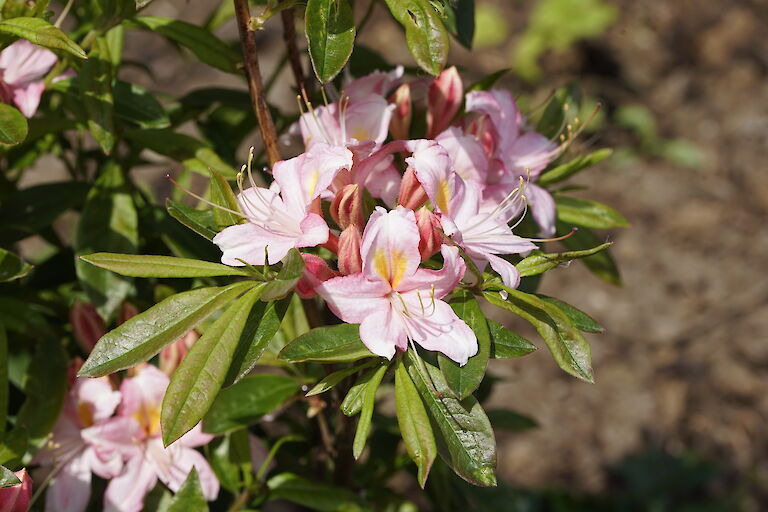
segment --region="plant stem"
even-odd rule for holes
[[[234,0],[235,11],[243,52],[246,75],[248,83],[252,107],[257,118],[270,167],[281,159],[278,144],[278,140],[273,120],[266,101],[258,60],[257,43],[255,33],[248,25],[250,14],[247,0]]]
[[[309,81],[305,78],[301,59],[301,55],[297,46],[295,25],[294,18],[294,8],[282,10],[281,15],[283,26],[283,38],[286,46],[288,57],[294,77],[297,89],[301,92],[309,88]]]

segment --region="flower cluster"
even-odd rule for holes
[[[402,83],[402,70],[374,73],[349,83],[334,102],[316,108],[305,98],[306,107],[293,132],[301,134],[307,152],[274,165],[272,186],[265,188],[256,186],[251,176],[250,159],[240,175],[238,201],[244,221],[221,231],[213,240],[223,251],[221,262],[230,265],[260,265],[280,262],[292,248],[304,249],[305,276],[296,289],[305,297],[320,295],[339,318],[350,323],[359,323],[362,342],[375,354],[389,358],[413,342],[444,354],[462,365],[478,351],[474,333],[443,300],[462,280],[473,285],[489,265],[511,289],[519,285],[519,272],[506,256],[524,253],[536,248],[534,243],[512,231],[529,207],[543,234],[554,234],[555,204],[549,193],[532,182],[566,147],[526,128],[524,120],[511,94],[507,90],[473,91],[467,93],[455,68],[449,68],[434,80]],[[429,138],[408,139],[416,131],[416,116],[425,114],[426,126],[420,128]],[[319,245],[335,253],[335,263],[308,249]],[[244,176],[250,177],[251,188],[243,189]]]

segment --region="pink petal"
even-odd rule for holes
[[[40,80],[57,61],[56,55],[48,49],[38,46],[24,39],[19,39],[0,52],[0,68],[3,72],[3,81],[12,86],[24,86],[31,82]]]
[[[210,466],[204,457],[198,452],[193,449],[181,447],[173,453],[171,465],[167,474],[160,474],[159,477],[174,493],[178,491],[188,476],[193,467],[197,470],[203,494],[206,500],[211,501],[215,499],[219,492],[219,483]]]
[[[554,235],[556,230],[555,221],[556,223],[556,205],[552,196],[546,189],[534,184],[529,184],[526,189],[526,193],[532,214],[534,219],[541,229],[542,235],[548,237]]]
[[[410,277],[404,280],[398,291],[407,292],[415,290],[421,290],[423,296],[429,297],[434,289],[434,295],[436,299],[440,299],[452,291],[463,277],[466,269],[466,265],[460,255],[457,247],[444,244],[440,247],[444,262],[443,268],[439,270],[419,269]]]
[[[407,338],[406,333],[403,329],[400,319],[394,317],[395,313],[390,305],[389,303],[374,313],[367,316],[362,320],[360,327],[360,335],[361,339],[368,349],[375,354],[388,359],[391,359],[395,353],[396,347],[400,347],[403,350],[407,349]]]
[[[123,398],[118,411],[119,416],[134,416],[148,413],[147,411],[155,408],[159,410],[169,382],[169,378],[155,366],[145,364],[137,368],[135,376],[124,379],[120,389]]]
[[[427,121],[428,135],[431,139],[437,134],[443,131],[450,123],[454,116],[458,111],[463,99],[463,84],[455,65],[442,71],[429,87],[428,98]]]
[[[214,438],[214,436],[203,432],[201,424],[198,424],[181,437],[176,443],[184,447],[191,448],[202,446],[211,442]]]
[[[511,171],[521,174],[525,177],[525,173],[530,173],[530,179],[535,179],[539,174],[557,155],[557,145],[546,137],[540,134],[533,132],[528,132],[519,137],[507,150],[504,155],[505,160],[507,161]]]
[[[347,140],[352,139],[359,141],[371,140],[380,144],[386,139],[394,106],[389,104],[382,96],[372,95],[358,101],[351,102],[345,111],[342,128]]]
[[[505,286],[516,289],[520,281],[520,274],[515,265],[500,257],[490,254],[486,254],[485,256],[491,266],[500,276]]]
[[[386,72],[377,70],[363,77],[353,80],[344,87],[342,95],[348,97],[352,102],[361,100],[371,95],[375,95],[384,96],[401,81],[404,70],[403,66],[399,66],[393,70]]]
[[[29,118],[33,117],[36,112],[46,85],[41,81],[37,82],[32,82],[24,86],[17,87],[13,89],[13,101],[25,117]]]
[[[426,349],[440,352],[463,366],[467,362],[468,358],[476,354],[478,349],[477,339],[473,331],[460,319],[456,315],[449,305],[441,300],[425,301],[423,295],[420,300],[414,291],[402,295],[410,310],[417,312],[406,319],[412,339]],[[424,314],[419,315],[422,302],[424,306]]]
[[[295,244],[298,234],[292,237],[279,233],[268,231],[262,227],[252,223],[248,222],[243,224],[238,224],[225,228],[214,237],[213,241],[222,251],[221,262],[227,265],[240,266],[245,265],[240,260],[252,265],[263,265],[265,261],[265,255],[267,251],[270,264],[279,262]]]
[[[128,462],[124,473],[110,481],[104,496],[104,512],[139,512],[143,509],[145,495],[150,492],[157,482],[157,475],[151,462],[142,454],[131,458]]]
[[[448,152],[453,168],[463,179],[484,185],[488,171],[489,161],[484,149],[474,136],[464,134],[461,129],[454,127],[449,127],[448,129],[437,136],[436,140]]]
[[[370,217],[363,235],[361,254],[363,258],[363,274],[370,279],[383,279],[395,289],[401,280],[411,276],[417,269],[421,261],[418,249],[419,235],[414,212],[399,205],[395,210],[387,212],[379,206]]]
[[[367,317],[389,306],[389,301],[386,297],[391,290],[389,284],[381,279],[369,280],[361,273],[346,276],[333,278],[317,286],[316,291],[326,302],[333,313],[338,317],[348,323],[360,323]]]
[[[88,504],[91,492],[91,469],[86,458],[81,453],[65,464],[51,482],[47,490],[45,508],[46,512],[83,512]]]
[[[97,422],[111,417],[120,402],[121,398],[120,392],[114,390],[108,377],[95,378],[97,379],[85,378],[78,378],[71,392],[78,403],[79,408],[87,407],[90,417],[91,422]]]
[[[321,216],[314,213],[308,213],[299,226],[303,234],[295,242],[294,247],[313,247],[327,242],[329,237],[329,229],[325,221]]]
[[[413,168],[418,179],[421,183],[435,207],[443,213],[450,215],[450,203],[454,194],[456,176],[448,152],[440,145],[433,141],[409,141],[413,152],[412,156],[404,160]]]

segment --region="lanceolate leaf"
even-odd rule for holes
[[[177,339],[203,321],[222,306],[257,284],[253,282],[242,282],[223,287],[201,288],[173,295],[144,312],[130,319],[102,337],[79,372],[79,376],[94,377],[106,375],[144,362],[159,352],[163,347]]]
[[[332,486],[313,480],[309,480],[291,473],[281,473],[269,479],[267,485],[270,500],[286,500],[317,511],[328,512],[365,510],[361,505],[359,498],[353,493],[346,489]]]
[[[257,299],[263,285],[253,288],[226,309],[222,314],[193,345],[174,373],[164,397],[161,416],[163,442],[167,446],[178,439],[197,424],[209,409],[224,381],[237,345],[251,309]]]
[[[354,44],[355,28],[352,9],[347,0],[308,0],[306,10],[305,21],[306,25],[305,29],[312,65],[319,80],[324,83],[333,79],[341,70],[351,55]]]
[[[207,512],[209,509],[201,487],[198,475],[194,466],[193,466],[186,479],[165,510],[165,512]]]
[[[388,363],[381,363],[365,386],[362,392],[362,406],[353,443],[353,454],[356,460],[362,454],[370,430],[372,417],[375,404],[375,398],[376,392],[388,367]]]
[[[448,385],[459,399],[467,398],[479,385],[485,374],[490,352],[490,339],[486,319],[477,302],[470,292],[463,290],[455,292],[450,304],[457,316],[466,322],[475,334],[478,342],[478,353],[470,358],[463,368],[440,352],[438,355],[439,366]]]
[[[450,32],[462,45],[468,49],[472,49],[475,29],[475,4],[474,0],[452,0],[444,4],[444,15],[443,19],[447,28]]]
[[[621,285],[622,283],[618,268],[609,250],[606,250],[581,259],[591,272],[601,279],[612,284]],[[563,244],[570,249],[575,251],[593,248],[605,240],[600,238],[595,233],[588,229],[582,228],[566,239],[562,240]],[[571,226],[561,221],[557,221],[557,233],[559,237],[571,231]]]
[[[313,329],[286,345],[279,354],[279,358],[292,362],[316,361],[321,362],[352,362],[367,357],[374,356],[361,341],[359,333],[359,324],[340,324],[333,326],[321,327]]]
[[[20,111],[14,107],[0,102],[0,144],[11,145],[15,145],[21,143],[26,139],[28,132],[28,124],[26,119]]]
[[[459,476],[476,485],[485,486],[496,486],[495,472],[496,460],[495,441],[492,428],[489,421],[477,400],[471,396],[459,401],[448,387],[439,370],[426,362],[417,360],[418,356],[413,350],[407,350],[406,368],[432,419],[440,431],[443,444],[439,452],[441,456],[454,470]]]
[[[166,207],[169,214],[185,226],[209,240],[213,239],[217,233],[217,227],[213,218],[213,214],[211,210],[198,210],[167,198],[166,203]]]
[[[502,429],[512,431],[522,431],[536,428],[538,425],[535,420],[529,417],[507,409],[496,409],[487,411],[488,418],[495,429]]]
[[[601,229],[607,229],[628,226],[628,222],[622,215],[612,208],[599,202],[585,199],[562,196],[556,196],[555,200],[557,208],[557,216],[559,220],[567,224],[574,224],[590,228]]]
[[[529,341],[515,333],[507,329],[502,325],[492,320],[488,320],[488,325],[491,342],[491,350],[490,357],[498,359],[499,358],[520,357],[534,352],[537,348]]]
[[[600,252],[610,247],[613,243],[605,243],[592,248],[579,251],[574,251],[559,253],[544,253],[537,251],[515,265],[520,273],[521,277],[526,277],[540,274],[563,263],[569,262],[575,259],[583,258]]]
[[[437,12],[428,0],[385,0],[390,10],[397,21],[405,27],[406,41],[410,51],[419,66],[432,75],[438,75],[444,66],[448,55],[449,43],[448,35],[445,27]]]
[[[0,21],[0,34],[8,34],[26,39],[38,45],[47,47],[53,49],[63,50],[79,58],[85,59],[87,54],[74,42],[70,39],[60,30],[48,22],[41,18],[33,17],[19,17]]]
[[[560,165],[544,173],[538,178],[537,183],[542,186],[547,186],[566,179],[584,169],[596,164],[612,155],[612,149],[605,148],[595,151],[589,154],[577,157],[566,163]]]
[[[379,368],[371,368],[360,376],[355,383],[351,386],[340,407],[341,411],[347,416],[353,416],[361,412],[363,404],[363,399],[365,391],[370,380],[374,378]]]
[[[0,282],[5,282],[15,280],[25,276],[32,270],[32,266],[26,263],[14,254],[4,249],[0,249]]]
[[[232,213],[232,211],[239,212],[240,208],[235,195],[224,177],[216,170],[210,169],[211,178],[210,181],[210,201],[230,211],[226,211],[219,208],[212,207],[213,217],[219,231],[227,227],[238,223],[242,220],[242,216]]]
[[[229,276],[250,276],[248,272],[242,268],[232,267],[216,263],[185,258],[179,258],[167,256],[141,255],[106,253],[95,253],[79,257],[80,259],[96,266],[124,276],[148,278],[152,277],[163,278],[179,278]]]
[[[262,300],[269,301],[284,298],[287,294],[293,290],[298,280],[302,277],[305,266],[304,260],[297,249],[291,249],[286,257],[283,261],[282,266],[276,277],[272,280],[268,281],[262,293]]]
[[[108,44],[105,38],[101,37],[96,39],[79,76],[80,92],[89,130],[106,154],[110,154],[115,143],[115,133],[113,117],[113,101],[112,83],[113,77],[112,66]]]
[[[437,453],[437,448],[432,428],[426,410],[418,393],[402,361],[398,361],[395,371],[395,389],[396,411],[399,428],[409,456],[418,466],[418,479],[420,486],[424,488],[428,475]]]
[[[575,327],[584,332],[595,333],[603,333],[605,330],[597,321],[587,314],[571,305],[555,298],[544,295],[537,294],[537,297],[558,307],[562,312],[568,316],[573,323]]]
[[[305,396],[308,397],[323,393],[331,389],[344,379],[358,372],[368,368],[378,362],[375,360],[370,360],[370,361],[357,365],[330,373],[318,382]]]
[[[113,89],[115,108],[114,112],[116,117],[144,128],[164,128],[170,126],[170,121],[163,107],[154,96],[145,89],[135,84],[117,80]]]

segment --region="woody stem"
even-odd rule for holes
[[[309,81],[305,78],[301,59],[301,55],[297,46],[295,25],[294,16],[294,9],[290,8],[281,11],[281,15],[283,26],[283,37],[287,51],[288,58],[295,81],[297,89],[300,91],[308,89]]]

